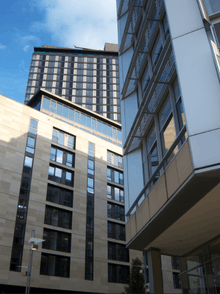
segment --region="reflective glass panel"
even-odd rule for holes
[[[46,98],[43,98],[43,103],[42,107],[47,110],[49,110],[50,100]]]
[[[62,145],[64,145],[64,133],[59,132],[58,143]]]

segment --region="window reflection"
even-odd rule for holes
[[[207,10],[209,15],[214,14],[218,12],[220,12],[220,4],[219,0],[204,0]]]
[[[57,114],[82,125],[86,126],[86,127],[99,132],[105,135],[107,135],[111,137],[120,141],[121,141],[121,130],[115,128],[111,126],[97,120],[93,118],[78,111],[72,109],[48,98],[44,97],[43,100],[42,104],[42,108]],[[76,97],[76,103],[82,103],[82,97]],[[83,94],[78,92],[83,90],[77,90],[76,95],[81,95]],[[90,100],[88,100],[87,103],[92,103],[92,98],[86,98]],[[92,105],[87,105],[87,108],[91,109]],[[102,138],[107,140],[112,142],[111,140],[104,137],[102,137]],[[59,138],[60,141],[59,144],[62,144],[62,138]],[[100,103],[103,103],[101,102],[102,98],[100,98]],[[102,111],[101,106],[100,107],[100,111]],[[120,144],[116,144],[120,146],[122,145]],[[118,116],[119,118],[119,113]]]

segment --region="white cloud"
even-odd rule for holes
[[[22,49],[26,52],[27,52],[31,45],[35,45],[39,43],[40,40],[37,36],[33,35],[21,35],[23,34],[22,31],[21,31],[16,28],[14,28],[14,29],[16,36],[15,40],[17,45],[17,46],[22,47]]]
[[[103,49],[105,42],[113,43],[117,43],[116,5],[116,0],[83,0],[79,1],[75,0],[41,0],[36,3],[45,14],[45,18],[43,23],[35,23],[35,27],[37,27],[49,31],[56,45],[73,48],[73,44],[79,47],[84,47],[98,49]],[[48,46],[52,44],[44,44]]]
[[[0,49],[6,49],[6,46],[1,44],[0,45]]]
[[[25,45],[23,48],[23,49],[26,53],[30,47],[30,45]]]

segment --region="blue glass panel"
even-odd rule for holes
[[[122,140],[121,135],[121,131],[119,130],[117,130],[117,139],[121,141]]]
[[[102,126],[101,122],[99,121],[97,121],[97,131],[100,132],[101,132]]]
[[[51,112],[55,113],[56,111],[57,110],[51,107],[50,108],[50,112]]]
[[[57,114],[61,116],[62,116],[62,104],[58,103],[57,104]]]
[[[56,108],[56,102],[51,100],[51,106],[52,108]]]
[[[81,117],[80,122],[82,125],[85,125],[85,115],[81,113]]]
[[[69,119],[73,121],[74,121],[74,110],[73,109],[69,109]]]
[[[86,126],[90,128],[91,128],[91,117],[87,116],[86,117]]]
[[[68,107],[64,106],[63,107],[63,116],[66,118],[68,118]]]
[[[31,119],[30,126],[31,128],[36,129],[37,129],[37,121],[33,119]]]
[[[107,126],[107,132],[108,136],[112,136],[112,127],[111,126]]]
[[[112,126],[112,137],[116,139],[117,139],[117,137],[116,128],[113,128]]]
[[[77,111],[75,111],[75,122],[80,123],[80,113]]]
[[[92,118],[92,129],[94,130],[98,129],[96,127],[96,120]]]
[[[43,103],[42,107],[47,110],[49,110],[50,100],[46,98],[43,98]]]
[[[107,128],[106,124],[102,123],[102,133],[106,135],[107,133]]]

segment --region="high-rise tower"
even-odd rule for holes
[[[74,49],[49,46],[35,47],[32,57],[26,92],[25,99],[26,104],[41,87],[49,91],[90,110],[94,111],[103,116],[118,122],[121,121],[120,107],[119,90],[118,54],[116,44],[105,43],[104,50],[95,50],[83,48]]]

